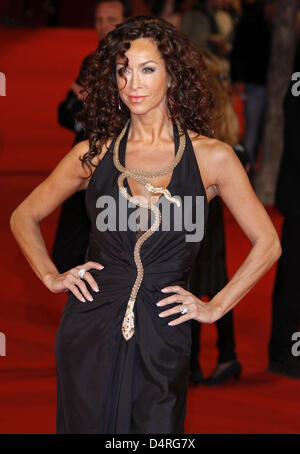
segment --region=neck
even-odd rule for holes
[[[168,142],[173,141],[173,125],[172,120],[168,119],[166,115],[159,115],[155,114],[155,119],[148,116],[131,115],[131,121],[130,128],[128,134],[128,141],[135,142],[139,142],[145,145],[155,146],[163,142]]]

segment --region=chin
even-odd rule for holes
[[[148,107],[146,108],[145,106],[135,105],[129,105],[131,106],[127,108],[131,111],[130,112],[134,113],[141,114],[147,113],[150,109]]]
[[[132,109],[130,110],[131,114],[138,115],[144,115],[148,113],[149,111],[149,109],[142,109],[144,110],[138,109]]]

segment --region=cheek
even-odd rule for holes
[[[124,80],[121,76],[116,75],[117,88],[120,90],[123,90],[124,92],[126,91],[126,87],[124,90],[123,89],[125,86],[126,82],[125,78]],[[128,86],[128,83],[127,84]]]
[[[165,79],[160,79],[156,81],[154,85],[153,83],[153,91],[154,91],[156,96],[161,98],[162,97],[164,96],[167,88]]]
[[[165,76],[158,73],[158,74],[153,75],[151,78],[150,77],[147,84],[149,88],[151,88],[155,94],[159,95],[165,91],[166,87],[166,78]]]

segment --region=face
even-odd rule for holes
[[[99,38],[101,41],[106,35],[106,34],[113,30],[117,24],[123,22],[124,18],[123,13],[123,6],[121,2],[115,1],[108,1],[98,5],[98,6],[95,10],[95,14],[94,25]]]
[[[130,48],[124,53],[128,60],[128,65],[122,77],[117,72],[125,65],[120,55],[116,59],[116,72],[117,84],[120,96],[122,100],[133,114],[144,114],[155,108],[159,108],[166,109],[166,92],[167,88],[170,84],[170,79],[167,73],[164,60],[161,55],[155,42],[147,38],[140,38],[130,42]]]

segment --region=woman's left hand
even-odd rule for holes
[[[167,317],[174,314],[181,314],[181,305],[187,308],[187,312],[174,320],[170,321],[168,324],[172,326],[185,322],[190,319],[193,319],[199,322],[212,324],[222,316],[212,301],[208,302],[204,302],[191,293],[180,286],[176,285],[163,288],[164,292],[174,292],[173,294],[163,299],[160,300],[155,304],[159,307],[163,307],[175,302],[182,303],[170,309],[160,312],[159,317]]]

